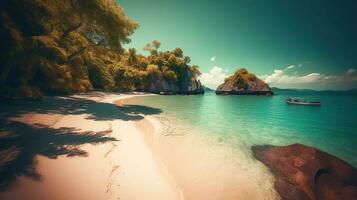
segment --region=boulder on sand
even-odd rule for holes
[[[279,147],[275,146],[253,146],[252,149],[255,157],[267,166],[268,166],[275,177],[275,188],[283,200],[335,200],[357,200],[357,170],[346,162],[334,156],[330,155],[315,148],[299,144],[294,144],[292,145]]]

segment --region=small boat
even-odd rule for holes
[[[286,99],[286,103],[289,104],[300,105],[315,106],[321,106],[321,105],[320,101],[309,101],[305,99],[301,98],[290,97]]]

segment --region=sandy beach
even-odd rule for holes
[[[40,102],[24,102],[8,103],[8,106],[2,108],[1,116],[3,127],[0,131],[0,135],[5,145],[1,149],[0,174],[2,178],[0,185],[0,199],[39,199],[110,199],[149,200],[165,199],[169,200],[184,199],[203,199],[207,200],[234,199],[276,199],[277,195],[273,187],[273,178],[269,171],[262,164],[245,153],[236,151],[218,143],[216,138],[211,138],[199,133],[181,135],[173,131],[163,129],[175,129],[170,122],[169,126],[164,126],[164,122],[160,118],[161,109],[135,104],[134,99],[152,94],[116,94],[96,92],[86,94],[63,97],[46,97]]]
[[[254,1],[126,0],[0,0],[0,200],[337,200],[357,200],[357,16],[357,0],[335,1]]]
[[[3,127],[1,131],[1,137],[5,137],[9,134],[22,134],[21,131],[25,131],[27,144],[22,145],[27,149],[12,147],[1,149],[1,156],[10,155],[11,159],[2,159],[0,165],[4,178],[1,182],[0,199],[121,199],[182,199],[181,193],[163,165],[155,158],[151,150],[144,140],[143,129],[149,129],[154,132],[159,127],[153,127],[153,124],[144,127],[138,126],[137,122],[144,119],[145,115],[159,114],[159,110],[132,105],[118,109],[114,102],[122,106],[126,99],[143,94],[119,95],[96,92],[85,95],[76,95],[68,97],[46,97],[39,107],[12,105],[22,110],[13,110],[1,118],[6,119],[7,126]],[[32,137],[36,138],[39,133],[45,137],[44,141],[32,141]],[[16,156],[22,157],[27,156],[26,163],[18,161]],[[9,169],[12,163],[16,168]]]

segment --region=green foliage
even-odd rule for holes
[[[143,88],[148,88],[149,84],[156,81],[166,81],[171,84],[179,84],[185,81],[186,74],[190,74],[189,80],[196,80],[199,75],[201,74],[197,65],[187,65],[190,61],[190,57],[186,56],[183,56],[183,52],[180,48],[176,48],[172,51],[159,51],[158,49],[161,45],[160,41],[155,40],[145,46],[142,50],[150,51],[150,56],[144,56],[140,54],[137,54],[135,49],[129,49],[129,51],[124,53],[121,59],[121,66],[119,71],[116,76],[115,80],[117,88],[120,90],[130,91],[137,90],[143,91]],[[135,76],[129,76],[129,74],[135,74]]]
[[[157,51],[161,45],[161,42],[158,40],[153,40],[152,42],[145,45],[143,49],[144,51],[148,51],[152,53],[153,52],[157,52]]]
[[[136,64],[137,60],[136,49],[134,48],[129,48],[128,57],[127,64],[131,66]]]
[[[248,72],[246,68],[240,68],[240,69],[235,72],[235,73],[240,74],[244,74],[242,75],[248,74]]]
[[[2,96],[17,96],[13,93],[30,96],[35,96],[41,93],[67,93],[88,91],[93,87],[98,89],[113,90],[116,86],[113,76],[115,65],[119,63],[124,52],[122,44],[130,41],[129,37],[139,25],[125,16],[123,9],[113,0],[64,0],[60,1],[48,0],[13,0],[0,2],[0,36],[2,40],[0,47],[0,88]],[[142,66],[146,66],[146,63],[138,63],[135,51],[131,50],[130,62],[132,67],[137,63]]]
[[[253,81],[257,79],[255,75],[251,73],[248,72],[246,68],[241,68],[235,72],[234,75],[231,76],[225,79],[225,82],[231,81],[235,87],[246,89],[248,88],[250,80],[251,81]]]
[[[192,65],[191,67],[190,65],[190,70],[193,74],[193,78],[194,76],[195,78],[201,75],[201,71],[200,73],[199,68],[197,65]]]
[[[178,80],[177,74],[172,70],[168,69],[170,68],[166,66],[163,66],[162,71],[163,71],[163,75],[164,79],[168,81],[169,83],[176,84]]]
[[[88,66],[88,71],[89,79],[95,89],[96,88],[106,90],[110,90],[114,88],[114,81],[112,77],[105,68],[103,68],[97,65],[96,65],[93,64]]]
[[[181,58],[183,57],[183,53],[182,49],[178,48],[175,48],[172,53],[176,56],[176,57]]]
[[[191,60],[192,59],[188,56],[185,56],[183,60],[185,64],[189,64]]]
[[[129,37],[139,25],[129,19],[124,13],[123,9],[113,0],[64,0],[60,1],[48,0],[13,0],[11,1],[0,1],[0,36],[2,40],[0,44],[0,86],[1,96],[22,96],[37,97],[43,93],[62,94],[69,94],[75,92],[83,92],[93,89],[128,91],[144,91],[151,83],[159,81],[166,81],[177,86],[188,80],[194,80],[201,74],[197,65],[189,65],[191,58],[184,55],[182,49],[176,48],[171,51],[160,51],[161,42],[156,39],[143,48],[150,52],[149,56],[138,54],[135,48],[123,49],[121,45],[130,41]]]
[[[114,71],[113,75],[115,83],[115,90],[128,92],[126,91],[144,91],[145,89],[145,83],[147,75],[146,68],[145,66],[144,70],[143,70],[139,68],[128,66],[123,65],[120,63],[114,67]]]

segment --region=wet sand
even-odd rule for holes
[[[13,131],[1,130],[2,136],[6,133],[17,135],[21,130],[16,128],[21,125],[34,130],[32,135],[42,134],[48,139],[32,146],[38,147],[38,151],[33,150],[30,156],[21,151],[31,145],[21,143],[24,147],[19,149],[21,155],[25,155],[32,159],[29,164],[22,166],[15,166],[23,164],[15,160],[0,163],[0,174],[6,178],[1,182],[0,199],[118,199],[181,199],[181,193],[165,171],[164,167],[157,161],[148,145],[145,143],[142,130],[137,126],[137,122],[143,119],[145,115],[159,113],[159,110],[137,106],[128,106],[119,111],[113,102],[121,104],[127,99],[137,95],[120,95],[101,93],[95,93],[88,95],[77,95],[69,97],[48,97],[39,108],[10,115],[9,122],[15,123]],[[2,149],[1,153],[10,155],[11,147]],[[9,169],[11,162],[17,162],[14,166],[20,170]],[[67,139],[77,141],[75,142],[66,141]],[[77,139],[77,134],[82,137]],[[27,142],[29,136],[25,136]],[[42,133],[42,129],[47,129]]]
[[[144,119],[137,122],[138,127],[144,132],[144,139],[154,153],[155,158],[163,165],[169,177],[179,189],[184,199],[193,200],[199,200],[203,199],[208,200],[231,200],[240,199],[259,200],[264,199],[268,200],[279,199],[278,195],[274,188],[274,177],[265,166],[253,157],[252,153],[249,149],[232,147],[215,136],[193,130],[186,124],[181,124],[173,118],[167,118],[167,115],[148,115]],[[136,104],[141,102],[140,98],[132,98],[125,102],[128,104]]]

